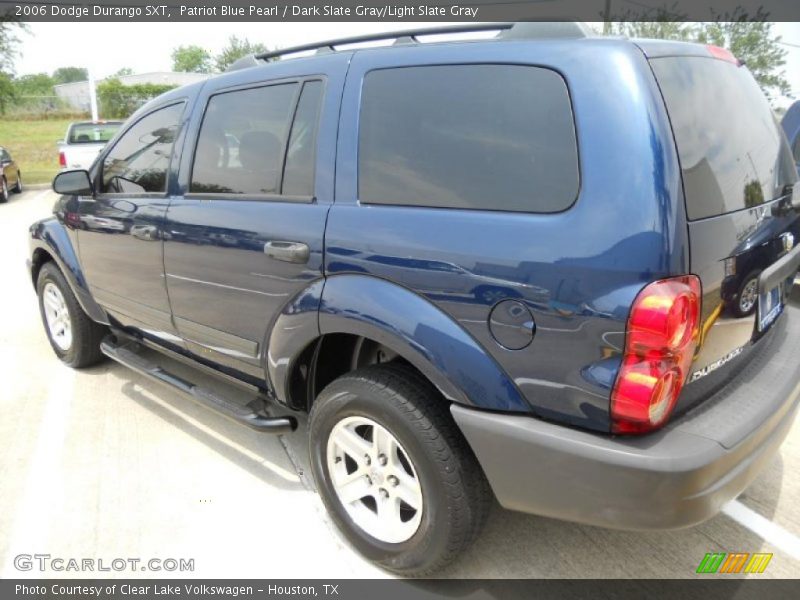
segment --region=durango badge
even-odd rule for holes
[[[693,373],[690,378],[690,382],[693,382],[711,373],[730,361],[743,352],[745,346],[743,346],[736,349],[714,362]]]

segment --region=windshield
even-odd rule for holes
[[[93,143],[105,143],[111,139],[121,126],[121,122],[109,122],[107,123],[85,123],[73,124],[70,128],[67,142],[70,144]]]

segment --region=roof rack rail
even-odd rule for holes
[[[260,60],[264,61],[287,55],[314,50],[318,53],[336,52],[336,47],[361,43],[395,39],[395,44],[412,44],[419,43],[418,38],[424,36],[492,31],[501,31],[497,39],[510,40],[568,38],[579,38],[592,36],[592,32],[585,24],[573,21],[553,22],[530,21],[517,23],[507,22],[473,24],[393,31],[330,40],[300,45],[243,57],[232,64],[226,71],[233,71],[258,65]]]
[[[317,42],[270,51],[254,55],[256,59],[267,60],[289,54],[313,50],[334,51],[336,46],[340,46],[361,43],[404,38],[416,42],[419,36],[477,32],[498,30],[502,31],[511,30],[516,24],[505,22],[472,24],[457,26],[447,26],[432,28],[413,29],[362,35]]]

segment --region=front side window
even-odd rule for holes
[[[571,105],[566,85],[560,74],[546,68],[506,65],[448,65],[384,69],[368,72],[363,85],[359,132],[358,169],[359,200],[363,203],[526,212],[557,212],[568,208],[576,199],[579,187],[577,144]]]
[[[166,193],[167,177],[175,139],[184,105],[180,103],[154,111],[137,122],[122,136],[105,158],[103,162],[102,185],[101,193],[111,193],[137,194],[144,193]]]
[[[189,191],[196,193],[217,193],[262,195],[279,193],[283,160],[284,142],[287,137],[299,83],[289,83],[257,88],[221,93],[210,98],[203,120],[196,148]]]

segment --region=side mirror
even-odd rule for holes
[[[94,192],[88,171],[84,170],[71,170],[58,173],[53,181],[52,187],[57,194],[68,195],[93,196]]]

